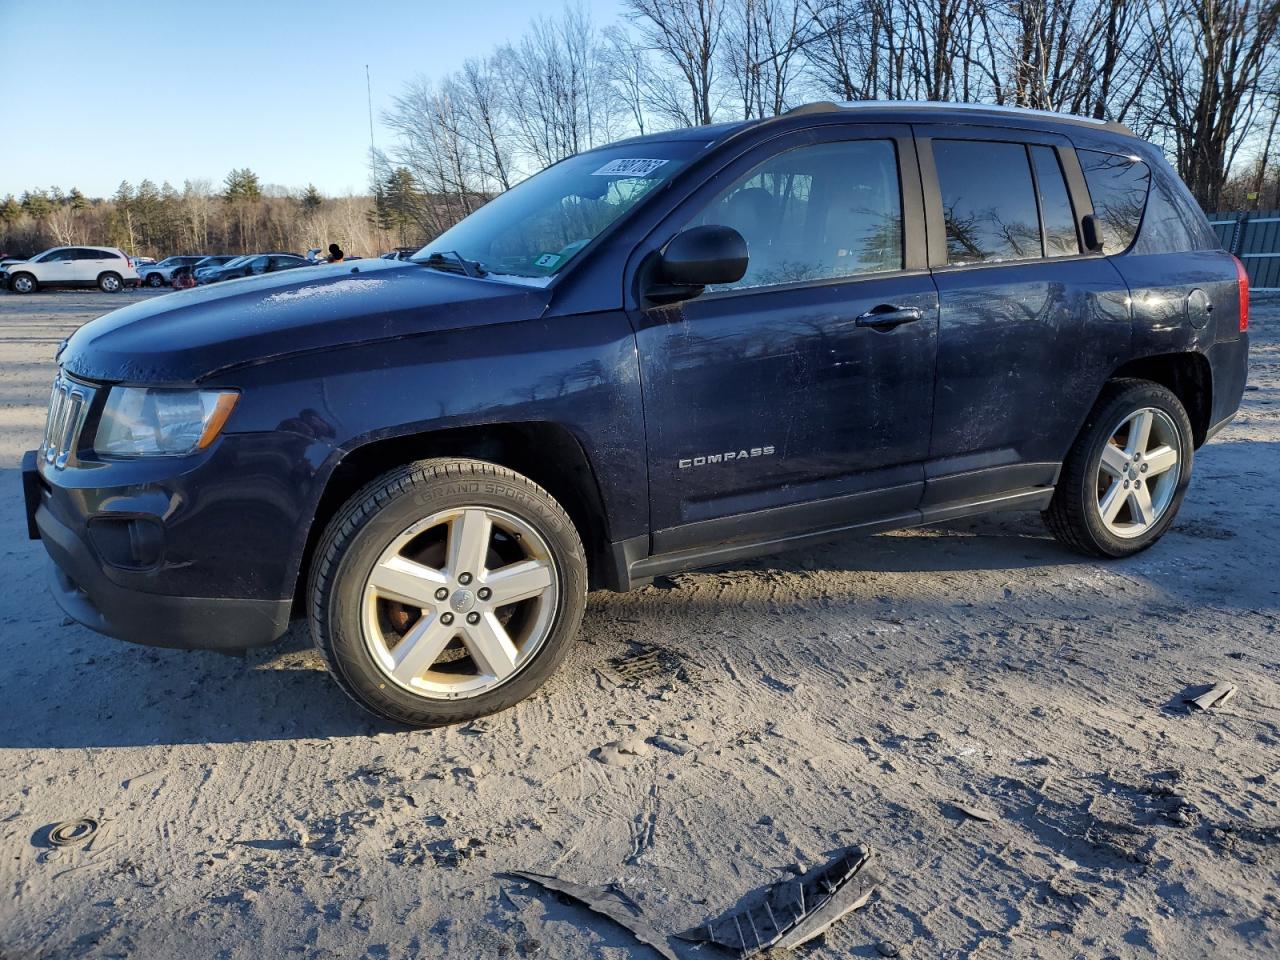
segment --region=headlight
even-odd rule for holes
[[[110,390],[96,433],[94,447],[99,454],[127,457],[187,454],[208,447],[221,431],[238,399],[237,391],[130,387],[114,387]]]

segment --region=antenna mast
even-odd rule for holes
[[[376,181],[376,152],[374,140],[374,128],[372,111],[371,84],[369,67],[366,63],[366,78],[370,140],[370,156],[371,172],[374,176]]]

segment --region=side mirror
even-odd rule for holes
[[[1095,215],[1089,214],[1082,217],[1081,226],[1086,251],[1092,253],[1101,253],[1103,249],[1102,227]]]
[[[671,303],[699,296],[707,285],[738,282],[745,274],[748,263],[747,244],[741,234],[733,228],[720,225],[704,225],[690,228],[674,236],[659,254],[654,278],[657,282],[646,292],[647,298],[656,303]]]

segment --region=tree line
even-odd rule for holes
[[[394,142],[374,159],[380,183],[395,169],[409,171],[420,194],[434,198],[417,215],[421,236],[431,237],[513,182],[572,153],[631,134],[776,115],[808,101],[885,99],[977,102],[1062,111],[1121,122],[1162,146],[1201,204],[1208,209],[1280,206],[1277,123],[1280,100],[1280,5],[1274,0],[626,0],[618,22],[597,24],[583,6],[570,5],[557,17],[539,19],[524,36],[442,78],[421,77],[405,85],[384,119]]]
[[[1280,3],[1275,0],[624,0],[622,16],[599,24],[579,2],[536,21],[524,35],[442,77],[419,77],[404,84],[382,119],[391,141],[372,155],[369,196],[326,198],[314,189],[265,188],[249,169],[232,171],[218,190],[206,181],[186,181],[182,187],[122,184],[111,198],[86,199],[79,191],[32,191],[0,200],[0,248],[27,252],[46,243],[112,243],[132,252],[298,250],[335,240],[354,253],[423,243],[519,180],[571,154],[636,133],[771,116],[813,100],[915,99],[1019,105],[1119,121],[1163,148],[1200,203],[1208,210],[1280,207]]]
[[[116,246],[131,254],[157,256],[188,252],[245,253],[274,250],[300,252],[336,241],[348,251],[376,255],[389,241],[389,231],[379,229],[372,217],[373,201],[367,196],[325,197],[312,184],[298,191],[263,185],[251,168],[232,170],[218,189],[207,180],[187,180],[181,189],[143,179],[136,187],[124,181],[110,198],[88,198],[77,189],[28,190],[16,197],[11,194],[0,199],[0,252],[23,257],[53,245],[91,244]]]

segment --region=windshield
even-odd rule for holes
[[[421,263],[434,253],[456,263],[455,255],[474,262],[493,278],[543,286],[594,238],[687,163],[705,145],[700,141],[648,141],[598,150],[571,157],[522,182],[485,205],[416,253],[412,259]]]
[[[229,267],[242,265],[252,259],[252,256],[239,256],[223,264],[223,266]]]

